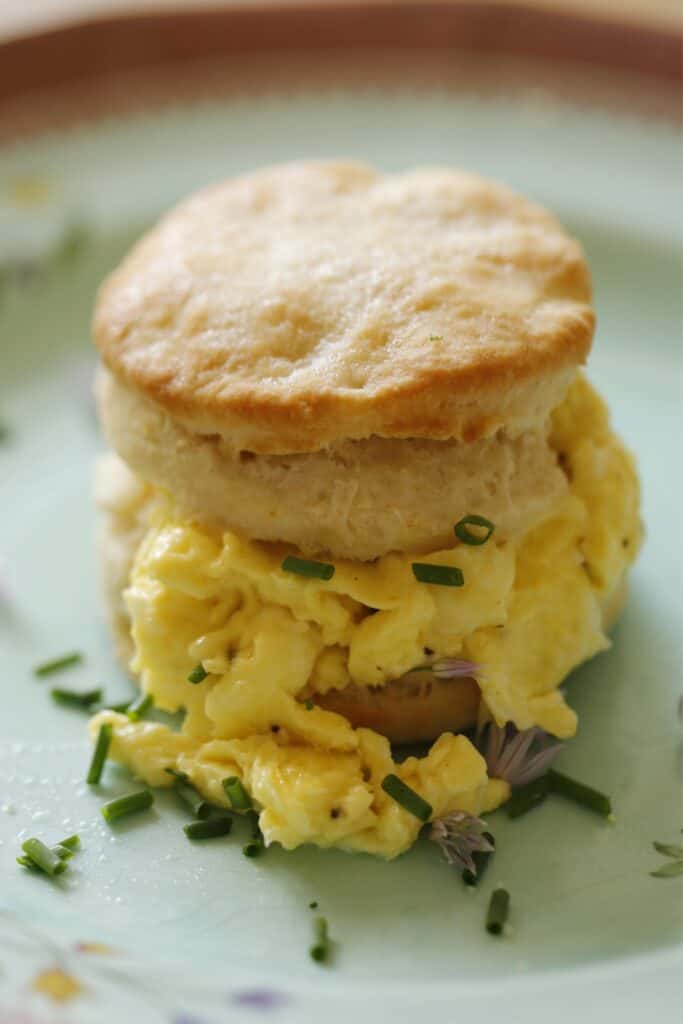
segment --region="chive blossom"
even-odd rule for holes
[[[463,882],[469,886],[476,886],[481,880],[495,851],[495,840],[492,834],[488,832],[483,832],[482,836],[493,848],[489,851],[472,851],[471,856],[474,866],[474,870],[467,868],[462,873]]]
[[[227,814],[213,816],[200,821],[196,821],[184,826],[183,830],[188,838],[194,840],[202,840],[224,836],[230,833],[232,826],[232,818]]]
[[[419,582],[444,586],[457,587],[463,586],[464,582],[464,577],[462,572],[459,568],[448,566],[425,563],[412,563],[412,569],[415,579]]]
[[[383,790],[407,811],[423,822],[427,822],[432,814],[433,810],[430,804],[394,774],[389,774],[384,779],[381,784]]]
[[[42,663],[38,665],[34,668],[34,675],[40,677],[44,677],[79,664],[83,661],[83,655],[79,652],[72,652],[67,654]]]
[[[609,797],[592,788],[580,783],[557,771],[551,770],[547,776],[551,792],[554,794],[563,796],[607,818],[612,814],[611,803]]]
[[[200,663],[191,671],[187,677],[188,681],[193,684],[199,684],[208,677],[209,673],[204,668],[202,664]]]
[[[125,713],[131,722],[136,722],[140,720],[149,709],[153,707],[153,697],[150,693],[141,694],[130,703]]]
[[[144,789],[124,795],[105,804],[101,808],[102,815],[108,823],[112,823],[124,817],[149,809],[155,800],[151,790]]]
[[[231,807],[234,811],[246,811],[252,809],[252,803],[251,798],[239,778],[235,776],[222,779],[222,785]]]
[[[283,571],[292,573],[303,577],[312,578],[328,581],[334,576],[335,570],[334,565],[306,559],[299,558],[294,556],[287,556],[282,562],[281,567]]]
[[[40,840],[34,837],[27,840],[22,844],[22,849],[31,862],[39,869],[49,876],[55,876],[64,872],[67,867],[67,862]]]
[[[495,529],[495,525],[488,519],[480,515],[467,515],[454,525],[455,536],[463,543],[472,546],[478,546],[486,543],[492,535]],[[482,528],[488,531],[483,535],[469,529],[470,526]]]
[[[89,710],[92,705],[102,699],[102,690],[99,688],[88,691],[82,691],[80,692],[62,688],[55,688],[50,689],[50,695],[55,702],[63,706],[75,708],[83,710]]]
[[[327,962],[330,952],[330,943],[328,929],[328,924],[326,918],[319,916],[313,922],[315,940],[314,944],[310,947],[310,955],[313,960],[319,963]]]
[[[510,898],[508,891],[502,888],[496,888],[491,895],[486,918],[486,929],[489,934],[498,935],[502,933],[508,917],[509,912]]]
[[[95,785],[99,783],[112,739],[113,733],[113,729],[111,723],[105,723],[100,727],[86,779],[87,784],[91,785]]]

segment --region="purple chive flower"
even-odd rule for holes
[[[458,678],[473,677],[481,670],[482,666],[469,660],[453,658],[448,658],[437,661],[430,666],[432,672],[437,678],[446,680]]]
[[[477,869],[472,854],[477,852],[490,853],[494,852],[494,847],[484,833],[487,826],[484,821],[462,811],[454,811],[435,820],[431,826],[429,837],[439,845],[448,863],[477,875]]]
[[[288,998],[285,993],[273,989],[263,988],[257,988],[253,989],[247,989],[234,993],[231,1001],[237,1005],[254,1009],[272,1010],[280,1008],[287,1004]]]
[[[488,721],[477,736],[477,747],[485,758],[489,777],[506,780],[513,788],[525,786],[547,773],[553,761],[563,746],[561,742],[554,739],[537,726],[520,732],[510,721],[502,728],[492,721]]]

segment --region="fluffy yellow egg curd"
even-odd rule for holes
[[[469,547],[455,540],[452,548],[420,556],[420,561],[461,568],[465,585],[457,588],[420,583],[414,578],[411,554],[390,554],[372,563],[336,560],[331,580],[302,578],[280,568],[290,548],[212,532],[174,517],[170,506],[160,501],[136,557],[125,597],[135,648],[132,669],[159,709],[186,712],[180,732],[155,722],[130,722],[125,715],[104,711],[91,720],[93,736],[105,721],[113,725],[111,755],[152,786],[170,786],[169,768],[185,773],[207,800],[226,806],[222,780],[237,775],[252,796],[266,843],[277,842],[290,849],[306,842],[394,857],[411,847],[423,824],[381,789],[383,778],[393,772],[432,805],[434,819],[456,808],[476,814],[494,809],[510,795],[506,781],[488,778],[484,759],[465,735],[441,734],[426,756],[395,762],[388,739],[369,728],[354,728],[345,717],[315,704],[320,696],[350,686],[381,687],[429,661],[459,657],[477,663],[482,714],[524,730],[535,725],[560,738],[572,737],[578,724],[558,687],[574,667],[610,645],[604,630],[623,590],[625,573],[639,546],[638,485],[633,461],[611,430],[605,405],[581,375],[552,416],[550,442],[567,474],[567,489],[545,521],[514,538]],[[199,663],[209,675],[193,685],[187,678]]]

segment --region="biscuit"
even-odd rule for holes
[[[103,426],[112,446],[138,475],[170,493],[179,515],[218,530],[229,529],[254,539],[292,543],[308,556],[325,552],[335,557],[370,560],[392,551],[428,552],[453,545],[453,524],[474,509],[495,523],[498,540],[528,529],[548,515],[557,499],[566,493],[567,480],[547,439],[547,423],[511,438],[505,432],[467,444],[452,441],[402,440],[374,437],[360,441],[343,440],[321,451],[283,456],[236,453],[220,440],[191,433],[157,404],[104,373],[97,384]]]
[[[117,379],[163,409],[188,434],[218,441],[235,453],[286,454],[318,451],[341,441],[377,438],[477,441],[504,429],[511,437],[542,422],[563,397],[575,369],[589,352],[594,325],[589,276],[581,249],[550,214],[497,183],[452,169],[429,168],[385,176],[361,164],[337,161],[296,163],[262,170],[205,189],[170,212],[133,250],[100,290],[93,331],[105,364]]]

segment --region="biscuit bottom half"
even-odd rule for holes
[[[456,808],[476,814],[496,808],[510,793],[506,781],[488,777],[486,762],[467,736],[453,733],[487,717],[523,730],[537,726],[562,739],[573,736],[578,722],[558,687],[575,666],[610,646],[605,631],[623,595],[625,574],[640,545],[638,484],[633,461],[611,430],[604,403],[581,376],[552,415],[549,439],[568,482],[546,519],[515,536],[491,539],[475,547],[457,542],[418,560],[462,569],[463,587],[429,585],[414,578],[411,554],[393,553],[369,563],[334,559],[335,574],[327,581],[286,573],[281,566],[292,547],[251,541],[228,532],[222,534],[176,517],[169,499],[119,470],[109,469],[101,499],[110,514],[106,571],[122,646],[130,643],[130,668],[160,710],[186,713],[179,732],[157,722],[130,722],[125,715],[104,710],[90,722],[93,736],[105,721],[113,725],[112,756],[154,787],[172,784],[168,768],[184,773],[210,802],[226,806],[222,780],[237,775],[251,795],[265,839],[290,849],[306,842],[395,857],[416,841],[422,823],[384,792],[380,783],[393,772],[431,804],[434,819]],[[425,756],[395,761],[389,738],[436,740]],[[446,658],[472,663],[470,678],[443,680],[440,667]],[[199,664],[207,675],[197,684],[187,678]]]

